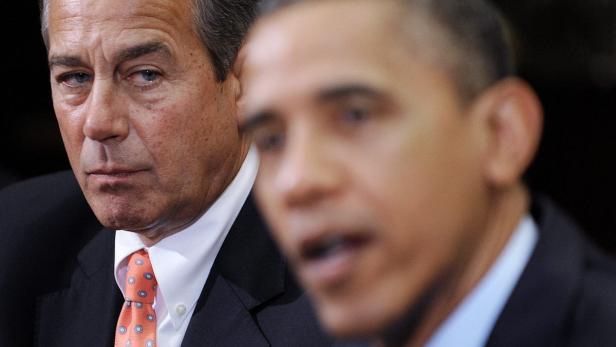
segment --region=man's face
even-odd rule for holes
[[[218,83],[205,49],[193,29],[190,1],[150,0],[51,0],[49,12],[49,57],[53,103],[71,166],[88,201],[101,222],[109,227],[137,231],[153,240],[175,231],[198,217],[229,183],[242,160],[243,142],[237,131],[236,108],[237,80],[231,77],[225,83]]]
[[[257,26],[248,43],[242,74],[245,93],[242,127],[251,134],[260,152],[261,162],[256,188],[258,199],[277,239],[315,302],[321,319],[329,330],[340,336],[377,334],[428,295],[455,277],[476,246],[487,195],[481,174],[482,123],[471,115],[444,69],[426,59],[419,52],[431,49],[425,42],[408,43],[395,25],[388,25],[398,9],[380,2],[362,1],[314,2],[292,6],[266,18]]]

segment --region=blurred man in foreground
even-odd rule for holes
[[[262,161],[255,191],[276,237],[314,301],[324,326],[338,337],[367,338],[387,346],[588,346],[613,344],[616,339],[613,323],[616,318],[616,265],[583,240],[574,224],[546,199],[532,197],[520,178],[537,151],[542,125],[542,111],[538,99],[526,83],[512,76],[510,53],[498,13],[484,1],[334,0],[264,2],[267,13],[257,24],[249,40],[242,67],[245,112],[241,122],[243,130],[252,134]]]

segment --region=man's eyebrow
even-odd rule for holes
[[[319,102],[329,102],[355,96],[363,96],[378,99],[385,98],[384,94],[376,89],[370,87],[363,84],[354,83],[350,84],[346,84],[329,87],[324,88],[316,94],[316,100]],[[240,123],[239,128],[240,132],[249,132],[264,124],[275,121],[277,117],[276,113],[271,110],[263,110],[246,116],[244,121]]]
[[[240,122],[239,127],[239,131],[242,133],[247,133],[253,130],[261,125],[274,121],[276,118],[274,112],[268,111],[262,111],[245,117],[244,121]]]
[[[49,69],[51,69],[55,66],[74,67],[83,66],[85,65],[81,58],[74,56],[50,56],[48,64],[49,65]]]
[[[317,101],[331,101],[356,96],[361,96],[373,98],[384,98],[383,94],[377,90],[371,87],[361,84],[344,84],[325,88],[318,93],[316,97]]]
[[[113,61],[119,63],[130,60],[138,58],[142,56],[154,53],[161,53],[167,57],[172,57],[171,51],[168,46],[160,42],[155,41],[137,45],[125,49],[121,51],[115,55]]]
[[[168,46],[160,42],[155,41],[137,45],[122,50],[114,56],[113,62],[122,62],[134,59],[148,54],[157,53],[161,53],[167,57],[172,57],[171,51]],[[75,67],[83,66],[87,64],[80,58],[76,56],[52,55],[49,59],[49,67],[51,70],[54,66]]]

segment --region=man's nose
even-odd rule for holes
[[[341,188],[343,176],[343,170],[341,162],[336,159],[324,140],[313,133],[304,132],[303,134],[297,134],[289,137],[289,143],[276,177],[276,186],[286,205],[292,207],[314,204],[334,194]]]
[[[119,88],[115,86],[112,80],[101,80],[95,82],[89,96],[86,114],[86,118],[83,127],[83,131],[85,136],[95,141],[102,142],[112,139],[118,140],[122,140],[128,136],[129,129],[128,114],[128,105]]]

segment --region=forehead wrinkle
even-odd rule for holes
[[[191,1],[181,0],[175,0],[170,3],[182,4],[179,6],[168,6],[168,3],[162,2],[148,2],[146,6],[141,5],[137,6],[134,16],[141,17],[148,17],[162,21],[170,24],[175,28],[184,30],[188,30],[194,33],[194,29],[192,13]],[[156,14],[156,16],[152,16],[148,8],[149,5]]]
[[[52,20],[54,26],[50,31],[50,43],[48,56],[66,56],[79,57],[84,62],[92,64],[97,60],[96,55],[111,63],[117,63],[119,59],[134,58],[136,54],[144,54],[144,52],[126,52],[141,45],[147,46],[153,44],[160,47],[156,50],[163,53],[167,57],[173,57],[178,48],[174,39],[173,31],[179,30],[168,22],[150,13],[141,11],[135,14],[124,16],[120,18],[111,18],[111,16],[105,16],[101,18],[89,13],[82,15],[78,14]],[[105,21],[112,21],[109,26]],[[112,31],[106,33],[107,29]]]
[[[113,19],[118,19],[143,16],[151,16],[152,13],[156,13],[155,17],[167,22],[172,22],[179,18],[181,23],[186,23],[185,19],[190,18],[192,9],[192,0],[177,0],[171,1],[151,0],[146,2],[138,0],[133,0],[117,1],[123,5],[116,7],[108,1],[86,0],[48,0],[48,4],[50,11],[48,14],[50,21],[55,11],[51,11],[51,9],[61,10],[65,13],[64,17],[68,18],[73,17],[90,17],[101,18],[102,20]],[[109,13],[104,17],[100,17],[104,13]],[[116,10],[109,12],[109,8]]]
[[[115,54],[113,58],[113,62],[121,62],[135,59],[145,55],[154,54],[160,54],[168,59],[172,57],[171,52],[167,45],[161,42],[157,41],[152,41],[141,44],[138,44],[124,49]]]
[[[100,29],[106,21],[121,25],[119,30],[123,31],[133,29],[151,28],[169,31],[181,31],[188,28],[193,33],[191,11],[186,1],[169,2],[165,3],[160,1],[146,1],[148,2],[129,0],[123,3],[114,10],[109,10],[114,4],[92,0],[52,0],[49,12],[49,31],[55,33],[69,32],[74,36],[80,36],[75,41],[82,41],[85,37],[100,33]],[[52,39],[55,35],[50,35]]]

